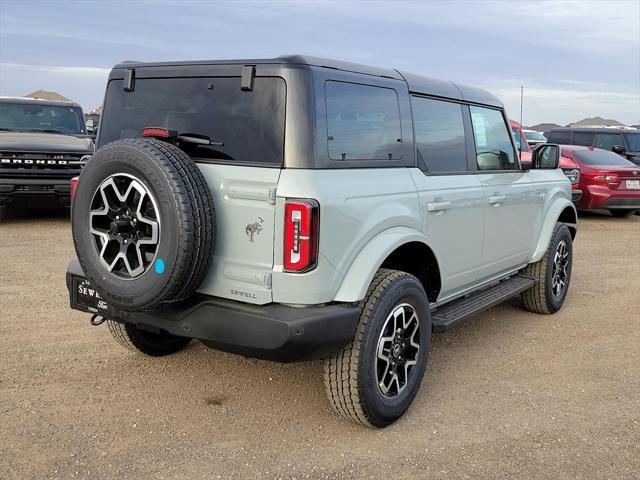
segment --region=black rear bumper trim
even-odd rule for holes
[[[360,314],[358,304],[331,304],[319,306],[296,307],[277,304],[255,305],[202,295],[196,295],[186,302],[173,307],[151,312],[126,312],[114,310],[112,314],[113,320],[131,323],[143,329],[154,331],[162,330],[174,335],[198,339],[206,345],[219,350],[251,357],[283,362],[321,358],[336,352],[353,339]],[[71,290],[73,276],[84,276],[78,261],[74,260],[69,265],[67,272],[67,284],[70,294],[71,308],[88,311],[80,305],[75,304]]]

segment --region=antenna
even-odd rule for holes
[[[521,135],[524,135],[523,116],[523,93],[524,85],[521,85],[520,106],[520,123]],[[519,152],[519,158],[521,162],[522,160],[522,149],[520,149]],[[522,139],[519,140],[522,142]]]

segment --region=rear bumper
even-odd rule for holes
[[[321,358],[336,352],[353,339],[360,313],[359,307],[354,304],[334,304],[301,308],[277,304],[261,306],[201,295],[197,295],[181,305],[152,312],[136,312],[114,311],[108,316],[114,320],[130,323],[149,331],[165,331],[173,335],[198,339],[206,345],[219,350],[262,359],[284,362]],[[72,276],[84,277],[78,261],[74,260],[69,265],[66,278],[71,308],[92,313],[74,301]]]
[[[613,208],[620,209],[627,209],[640,208],[640,190],[611,190],[605,187],[598,185],[588,185],[583,191],[582,197],[577,203],[578,208],[587,209],[609,209]]]

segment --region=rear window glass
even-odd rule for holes
[[[279,165],[283,163],[284,145],[286,84],[282,78],[255,78],[252,91],[242,91],[240,77],[188,78],[136,79],[134,92],[124,92],[122,80],[111,81],[108,86],[103,117],[100,125],[99,146],[118,139],[141,137],[143,128],[152,127],[166,128],[182,135],[197,136],[208,139],[216,145],[181,144],[182,148],[192,157],[233,162]]]
[[[412,97],[412,108],[414,120],[415,136],[418,157],[422,160],[430,172],[461,172],[467,170],[465,136],[462,109],[460,104],[416,97]]]
[[[402,154],[400,117],[398,99],[394,89],[332,81],[328,81],[325,86],[326,98],[329,158],[333,160],[365,160],[400,159]]]
[[[571,140],[572,132],[568,131],[561,131],[559,132],[552,132],[549,134],[548,141],[550,143],[554,143],[567,145],[571,145]]]
[[[589,150],[588,148],[583,150],[575,150],[573,153],[578,160],[589,165],[604,165],[627,166],[634,166],[635,164],[625,159],[619,155],[609,151],[597,149]]]

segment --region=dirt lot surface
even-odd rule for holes
[[[281,365],[215,352],[194,341],[184,352],[156,360],[123,349],[114,342],[106,326],[90,327],[87,315],[69,309],[64,279],[66,263],[73,254],[69,223],[64,215],[12,219],[0,226],[0,478],[174,479],[257,478],[315,479],[360,478],[374,479],[467,478],[640,479],[640,217],[618,220],[605,215],[583,215],[575,251],[574,277],[565,307],[555,316],[540,316],[522,311],[518,300],[494,309],[450,332],[435,336],[428,371],[417,398],[406,416],[389,428],[377,431],[358,427],[333,416],[325,399],[321,362]]]

